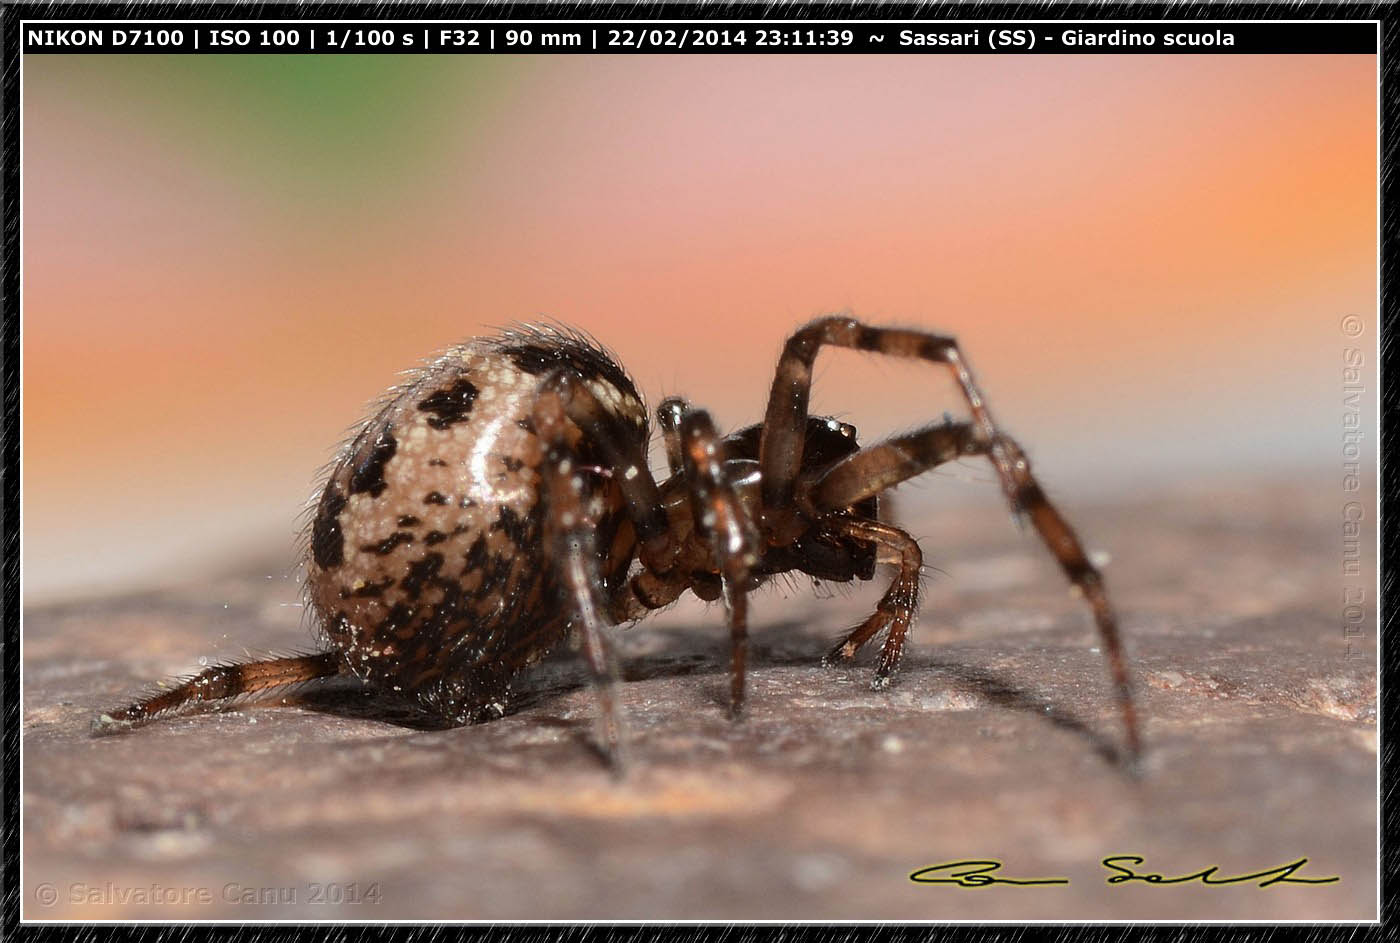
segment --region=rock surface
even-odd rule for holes
[[[157,680],[215,661],[306,646],[297,584],[284,565],[169,590],[26,611],[23,633],[23,914],[28,919],[890,919],[1372,919],[1377,904],[1374,583],[1341,576],[1340,502],[1323,486],[1263,484],[1168,492],[1149,500],[1065,509],[1090,546],[1114,549],[1105,576],[1124,622],[1150,754],[1138,782],[1113,764],[1122,733],[1090,621],[1030,532],[1018,535],[991,494],[919,516],[929,570],[922,618],[895,685],[871,692],[869,654],[852,667],[822,669],[818,660],[834,638],[870,610],[882,586],[822,591],[783,585],[754,596],[748,719],[727,721],[727,642],[721,610],[689,602],[620,634],[631,771],[614,782],[591,747],[596,701],[568,652],[540,665],[509,715],[474,728],[425,730],[389,706],[340,682],[216,714],[171,719],[117,737],[90,738],[89,721]],[[1216,864],[1220,876],[1265,871],[1307,857],[1295,878],[1341,877],[1328,885],[1108,885],[1104,856],[1139,855],[1139,871],[1184,876]],[[912,883],[911,871],[961,859],[1001,859],[1004,878],[1068,878],[1068,885],[965,887]],[[1343,636],[1342,590],[1364,585],[1369,606],[1363,636]]]

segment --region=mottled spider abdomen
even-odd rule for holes
[[[378,689],[401,692],[451,723],[468,723],[503,709],[512,676],[559,644],[569,631],[569,611],[559,604],[555,573],[545,549],[541,467],[546,449],[533,430],[532,418],[541,382],[561,366],[578,375],[608,411],[646,447],[646,411],[633,383],[606,353],[580,336],[547,329],[530,329],[455,346],[399,387],[339,455],[320,494],[311,527],[307,565],[309,598],[331,647],[342,654],[351,673]],[[586,481],[592,499],[601,503],[600,547],[610,548],[599,568],[608,582],[625,574],[632,557],[631,529],[622,525],[622,499],[614,480],[595,468]],[[599,464],[596,449],[580,435],[572,447],[582,464]]]

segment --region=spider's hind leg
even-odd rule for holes
[[[199,706],[218,703],[268,690],[341,674],[344,668],[343,658],[333,651],[258,661],[211,666],[174,687],[133,703],[123,708],[98,715],[91,723],[92,735],[105,735],[144,725],[155,719],[187,712]]]

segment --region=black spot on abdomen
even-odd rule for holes
[[[508,506],[501,506],[497,521],[491,525],[491,529],[503,531],[512,544],[519,548],[528,546],[530,533],[528,522]]]
[[[470,574],[483,568],[488,556],[488,550],[485,536],[478,536],[466,553],[464,574]]]
[[[314,562],[322,569],[332,569],[342,564],[344,540],[338,516],[344,509],[348,499],[331,483],[324,492],[313,523],[311,545]]]
[[[361,546],[361,552],[374,553],[382,556],[390,553],[401,544],[409,544],[413,542],[412,534],[402,531],[397,531],[378,543],[372,543]]]
[[[639,401],[640,397],[633,382],[606,351],[578,337],[541,331],[528,331],[509,339],[501,345],[500,351],[525,373],[536,376],[544,375],[563,367],[583,380],[601,379],[621,392]]]
[[[462,422],[468,419],[478,392],[477,387],[467,379],[459,379],[450,387],[439,390],[419,402],[418,409],[433,414],[426,422],[435,429],[444,430],[456,423]]]
[[[349,489],[351,494],[368,493],[373,497],[378,497],[386,487],[383,475],[385,465],[395,454],[397,445],[396,438],[386,429],[381,432],[370,451],[357,463],[350,478]]]
[[[400,584],[403,591],[410,599],[417,600],[425,583],[436,581],[444,560],[443,554],[432,552],[410,566],[408,575],[404,577]]]
[[[397,603],[392,607],[383,620],[375,629],[382,635],[406,626],[411,623],[417,614],[417,608],[406,605],[402,603]]]

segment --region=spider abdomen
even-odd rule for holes
[[[570,628],[566,610],[558,604],[556,580],[545,549],[541,467],[546,451],[531,424],[541,380],[557,367],[578,372],[626,423],[636,422],[645,442],[645,410],[633,385],[605,353],[570,335],[535,330],[475,341],[453,348],[398,387],[337,458],[320,493],[311,528],[307,563],[309,597],[329,645],[343,656],[350,671],[374,688],[402,693],[452,723],[466,723],[502,710],[512,676],[559,644]],[[610,555],[600,563],[607,578],[625,571],[632,557],[630,544],[614,546],[622,502],[614,481],[596,474],[586,483],[600,507]],[[586,463],[592,455],[589,442],[578,441],[575,450]]]

